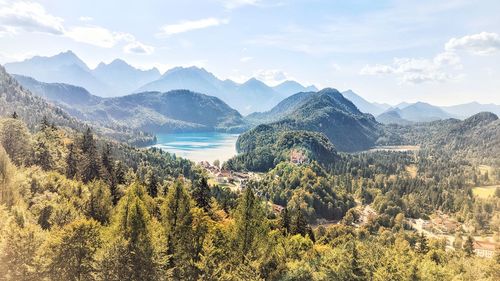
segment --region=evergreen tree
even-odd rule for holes
[[[417,251],[418,253],[425,254],[429,251],[429,248],[427,238],[423,233],[421,233],[418,238]]]
[[[111,194],[109,189],[107,185],[102,181],[98,180],[99,181],[93,181],[88,184],[90,192],[88,207],[88,214],[89,216],[103,224],[106,224],[109,220],[111,213],[112,207],[113,207]]]
[[[191,195],[197,206],[201,208],[206,211],[208,211],[210,207],[210,200],[211,196],[210,193],[210,189],[208,185],[206,177],[202,177],[197,180],[194,183],[192,188]]]
[[[286,235],[290,233],[291,227],[291,219],[290,214],[287,207],[285,207],[280,214],[280,226],[284,235]]]
[[[265,217],[261,202],[254,194],[251,188],[247,187],[239,200],[239,202],[234,215],[235,219],[235,231],[234,235],[235,253],[241,262],[244,262],[250,254],[255,255],[257,254],[257,249],[262,246],[263,240],[267,233],[267,228],[265,222]]]
[[[182,179],[177,179],[173,185],[169,190],[165,200],[162,206],[162,220],[167,238],[167,252],[169,259],[167,266],[173,279],[186,279],[192,271],[193,265],[193,236],[192,229],[193,217],[191,209],[191,200]]]
[[[471,235],[469,235],[464,243],[463,248],[466,255],[466,256],[470,257],[474,255],[474,240]]]
[[[306,237],[308,224],[306,219],[301,209],[299,209],[294,213],[296,213],[291,226],[291,234],[294,235],[299,234]]]
[[[157,177],[153,170],[152,171],[151,167],[147,167],[149,168],[145,178],[148,194],[153,198],[157,196],[158,192],[158,187],[159,185]]]
[[[78,172],[78,154],[75,147],[74,143],[70,143],[68,147],[68,153],[65,160],[66,168],[66,177],[72,179],[74,179]]]
[[[152,223],[151,218],[144,201],[147,195],[144,189],[140,184],[136,182],[129,187],[126,195],[120,199],[113,217],[113,223],[108,234],[109,244],[101,257],[102,279],[107,280],[155,280],[157,273],[157,267],[155,262],[151,228]]]
[[[16,111],[14,111],[11,117],[14,119],[17,119],[18,117],[18,115]]]
[[[365,280],[364,275],[364,273],[362,267],[360,263],[360,259],[359,254],[356,243],[355,241],[351,241],[348,245],[350,251],[351,257],[351,261],[350,268],[352,273],[351,278],[348,279],[350,280]]]
[[[82,167],[81,171],[82,175],[82,179],[85,183],[95,179],[99,178],[100,172],[99,157],[97,151],[97,145],[92,132],[88,127],[83,136],[81,141],[82,159]]]

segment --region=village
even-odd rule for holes
[[[212,185],[219,184],[217,185],[226,186],[233,191],[240,191],[245,188],[249,180],[260,180],[261,176],[259,173],[249,172],[238,172],[230,170],[226,170],[221,168],[217,165],[212,164],[207,161],[201,161],[200,166],[206,170],[209,177],[208,182]]]
[[[417,219],[406,219],[406,223],[414,230],[418,233],[422,233],[430,238],[442,239],[446,239],[446,251],[455,251],[455,240],[459,232],[463,242],[467,238],[466,233],[473,233],[474,230],[472,226],[461,223],[448,215],[438,211],[426,220],[421,218]],[[207,172],[209,177],[209,184],[216,185],[225,186],[236,192],[240,191],[246,187],[249,180],[259,181],[263,177],[264,173],[248,172],[240,172],[223,169],[219,167],[218,163],[212,164],[207,161],[201,161],[200,164]],[[500,247],[500,244],[494,241],[494,236],[473,236],[474,242],[474,251],[477,256],[484,258],[493,258]],[[356,227],[360,227],[367,224],[372,219],[377,216],[377,212],[369,205],[363,205],[357,201],[358,206],[355,209],[359,217],[351,224]],[[299,165],[307,162],[307,159],[301,151],[291,150],[289,161],[294,164]],[[313,227],[336,225],[343,222],[339,220],[332,220],[318,219],[318,221]],[[272,210],[276,215],[283,211],[284,206],[272,203],[269,203]]]

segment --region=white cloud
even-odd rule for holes
[[[391,74],[397,76],[401,82],[417,84],[427,82],[441,82],[458,79],[461,76],[452,74],[449,71],[461,68],[460,59],[454,52],[444,52],[437,55],[432,59],[418,58],[394,58],[393,63],[389,65],[378,64],[374,65],[367,65],[361,69],[360,74],[363,75],[387,75]]]
[[[12,32],[16,32],[19,30],[24,30],[30,32],[38,32],[59,35],[64,34],[63,19],[54,16],[47,13],[42,5],[32,2],[18,2],[10,3],[4,2],[0,4],[0,25],[2,25],[5,30],[9,30]]]
[[[394,73],[394,69],[390,66],[386,65],[377,64],[375,65],[366,65],[361,69],[360,74],[365,75],[370,75],[387,74]]]
[[[212,18],[199,19],[201,20],[184,21],[174,24],[168,25],[164,25],[161,29],[159,35],[172,35],[186,32],[194,30],[201,29],[226,24],[230,21],[227,19],[221,19],[210,17]]]
[[[32,2],[12,2],[0,1],[0,37],[6,34],[14,34],[20,31],[45,33],[67,37],[77,42],[81,42],[104,48],[111,48],[120,43],[124,43],[128,44],[124,48],[124,52],[149,54],[153,52],[154,48],[137,41],[134,36],[128,33],[111,31],[103,27],[97,26],[82,26],[66,27],[63,25],[64,19],[49,14],[42,5]],[[94,20],[90,17],[83,16],[78,19],[81,21],[89,21]]]
[[[251,5],[257,5],[262,0],[220,0],[224,7],[228,9],[234,9],[242,6]]]
[[[125,53],[136,54],[149,54],[153,53],[155,47],[147,45],[137,41],[134,41],[124,46],[124,51]]]
[[[254,76],[258,79],[264,82],[269,85],[275,85],[288,79],[289,78],[287,73],[281,70],[275,69],[269,69],[267,70],[258,70],[255,74]]]
[[[114,47],[119,41],[131,42],[136,39],[131,34],[119,32],[114,32],[102,27],[96,26],[87,26],[85,27],[74,27],[69,30],[65,33],[66,36],[76,41],[93,45],[105,48],[109,48]]]
[[[244,63],[251,61],[253,58],[254,57],[247,56],[245,57],[240,58],[240,61]]]
[[[496,33],[482,32],[481,33],[469,35],[458,38],[453,38],[448,41],[445,46],[445,49],[449,51],[461,50],[465,50],[470,52],[474,54],[483,55],[487,55],[496,52],[500,50],[500,35]]]
[[[85,22],[93,21],[93,18],[88,16],[81,16],[80,15],[79,20]]]

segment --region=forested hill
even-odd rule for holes
[[[40,82],[30,77],[15,75],[21,84],[35,94],[46,99],[55,104],[60,106],[73,116],[85,121],[94,122],[104,126],[121,126],[156,133],[178,131],[210,131],[214,130],[225,131],[242,131],[245,127],[245,122],[240,114],[218,98],[201,94],[186,90],[174,90],[166,93],[154,92],[147,92],[112,98],[103,98],[90,94],[85,88],[59,83],[46,83]]]
[[[239,154],[225,163],[226,168],[234,170],[267,171],[282,161],[287,161],[291,159],[292,154],[296,155],[296,161],[301,162],[308,162],[314,160],[324,165],[328,165],[337,159],[337,153],[333,145],[323,133],[300,130],[283,130],[279,128],[263,124],[239,136],[236,146]]]
[[[500,162],[497,155],[500,155],[500,121],[497,115],[489,112],[483,112],[472,116],[462,121],[455,119],[444,120],[427,123],[420,123],[410,126],[392,125],[388,127],[388,131],[390,131],[400,138],[396,144],[416,144],[436,150],[443,150],[477,163],[494,163],[498,166]]]
[[[269,124],[269,125],[280,130],[304,130],[324,133],[339,151],[355,151],[367,149],[374,145],[381,133],[382,127],[371,114],[365,114],[359,111],[356,106],[335,89],[328,88],[315,93],[303,93],[295,95],[286,100],[281,103],[282,109],[276,111],[281,120]],[[256,131],[251,131],[250,135]],[[283,111],[287,114],[282,115]]]
[[[56,125],[82,131],[89,125],[82,122],[71,116],[64,110],[57,106],[51,104],[40,97],[34,95],[24,87],[19,84],[12,76],[8,74],[2,66],[0,66],[0,117],[12,116],[15,112],[18,117],[24,121],[31,130],[35,130],[42,122],[44,118],[49,122]],[[125,127],[117,126],[99,126],[92,124],[96,131],[100,134],[117,140],[126,142],[130,144],[141,145],[147,144],[153,142],[154,136],[131,130]]]
[[[106,99],[94,107],[83,107],[81,110],[87,119],[96,120],[103,122],[111,122],[129,126],[133,128],[156,133],[179,131],[210,131],[214,130],[223,131],[238,131],[244,128],[245,122],[240,114],[218,98],[185,90],[174,90],[165,93],[155,92],[145,92],[121,97]]]

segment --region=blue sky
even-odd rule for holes
[[[403,101],[424,101],[442,105],[474,101],[500,104],[500,0],[464,1],[406,0],[402,1],[370,0],[337,1],[333,0],[265,0],[101,1],[22,1],[0,0],[0,63],[21,60],[36,55],[52,55],[71,49],[93,68],[101,61],[108,62],[120,57],[135,66],[143,68],[157,67],[162,71],[175,66],[200,65],[221,78],[230,78],[241,82],[254,76],[270,84],[275,84],[285,79],[294,79],[304,84],[314,84],[320,87],[334,87],[340,90],[352,89],[370,101],[386,102],[394,104]]]

